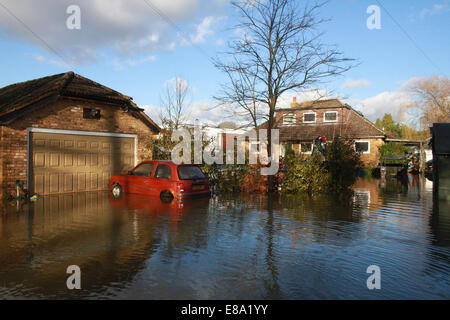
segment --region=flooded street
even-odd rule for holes
[[[339,199],[325,197],[313,199],[299,196],[219,196],[208,199],[168,203],[135,195],[125,196],[117,202],[109,198],[108,193],[83,193],[44,197],[32,204],[11,202],[3,206],[0,218],[0,298],[24,298],[191,299],[450,299],[450,206],[448,202],[433,202],[432,182],[420,178],[403,184],[394,179],[386,181],[361,179],[355,184],[353,196]],[[378,265],[381,271],[381,290],[369,290],[365,284],[369,275],[365,272],[369,265]],[[67,290],[68,265],[78,265],[81,270],[81,290]]]

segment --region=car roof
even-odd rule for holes
[[[155,162],[159,163],[163,163],[176,166],[182,166],[186,165],[187,166],[191,165],[194,166],[199,166],[196,164],[192,164],[186,163],[176,164],[171,160],[147,160],[139,162],[139,164],[146,163],[155,163]]]

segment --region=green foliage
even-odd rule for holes
[[[158,139],[154,141],[152,148],[152,159],[157,160],[170,160],[171,158],[171,151],[176,144],[176,143],[171,141],[171,130],[163,130],[160,134],[159,138]]]
[[[402,136],[402,126],[400,123],[396,123],[393,119],[391,114],[387,113],[388,114],[384,114],[383,118],[381,120],[379,119],[376,120],[375,125],[379,128],[383,130],[388,134],[399,138]]]
[[[332,143],[327,145],[327,153],[326,155],[328,163],[328,168],[331,175],[331,182],[332,190],[340,192],[348,190],[353,185],[356,180],[356,171],[363,167],[359,154],[354,150],[354,143],[352,140],[343,138],[338,136],[334,139]]]
[[[234,165],[219,164],[215,164],[209,165],[205,164],[201,166],[203,173],[207,174],[211,185],[215,191],[223,193],[230,192],[236,192],[240,191],[242,185],[248,172],[248,165],[244,164],[240,165],[232,164]]]
[[[405,156],[407,150],[404,144],[396,142],[388,142],[384,144],[379,148],[379,149],[381,157],[388,156]]]
[[[331,178],[322,161],[319,155],[317,154],[312,155],[308,160],[304,159],[301,155],[295,154],[287,154],[285,158],[285,177],[282,184],[282,190],[287,193],[293,193],[302,192],[311,195],[327,191],[329,189]]]
[[[307,193],[311,195],[329,192],[347,192],[356,179],[356,173],[362,165],[359,154],[355,152],[353,141],[336,137],[333,142],[327,145],[327,161],[323,162],[319,154],[315,152],[308,160],[300,155],[290,153],[285,156],[285,176],[282,185],[283,192],[290,193]]]
[[[288,158],[286,157],[291,157],[295,155],[295,153],[293,149],[292,143],[291,142],[287,142],[286,144],[285,151],[285,157]]]

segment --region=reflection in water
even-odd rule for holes
[[[251,299],[360,298],[364,299],[431,298],[449,299],[450,295],[449,270],[450,220],[448,203],[433,201],[432,188],[424,178],[409,181],[364,179],[355,183],[353,195],[337,197],[330,196],[313,199],[301,196],[282,196],[226,195],[214,198],[164,203],[160,199],[136,195],[127,195],[116,201],[103,192],[47,196],[34,203],[5,204],[0,219],[0,296],[4,298],[96,298],[205,299]],[[366,288],[366,268],[373,264],[381,266],[382,289],[375,291]],[[66,268],[70,265],[80,265],[82,290],[67,290],[66,285]]]

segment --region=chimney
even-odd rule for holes
[[[293,108],[297,107],[296,95],[295,97],[294,95],[293,100],[291,103],[291,108]]]

